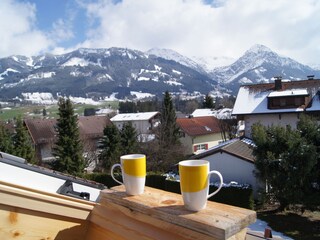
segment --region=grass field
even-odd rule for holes
[[[56,118],[58,113],[58,106],[56,105],[27,105],[29,106],[25,106],[6,108],[0,108],[0,120],[3,121],[7,121],[11,119],[13,119],[19,116],[23,118],[28,117],[32,117],[36,118],[39,117],[43,117],[43,109],[46,109],[47,117],[52,118]],[[80,104],[75,104],[73,105],[75,113],[76,113],[81,116],[84,114],[84,110],[87,108],[93,108],[97,109],[104,108],[108,108],[117,109],[118,107],[118,103],[119,102],[116,101],[112,102],[106,102],[100,105]]]

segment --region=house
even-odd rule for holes
[[[56,126],[57,120],[55,119],[25,119],[24,122],[34,144],[36,152],[37,159],[42,162],[53,160],[52,149],[57,138]],[[80,133],[80,137],[82,141],[84,147],[84,151],[87,152],[95,151],[97,148],[97,143],[99,139],[103,136],[103,131],[106,126],[111,123],[108,117],[102,116],[92,116],[82,117],[82,116],[78,118],[78,124]]]
[[[160,122],[160,113],[158,112],[142,112],[138,113],[126,113],[118,114],[110,119],[113,124],[120,130],[122,129],[123,125],[127,123],[131,123],[132,125],[136,130],[138,135],[148,134],[152,131],[151,130],[158,126]]]
[[[244,85],[240,87],[232,113],[240,121],[244,122],[244,136],[251,138],[251,128],[254,123],[260,123],[266,126],[276,125],[285,126],[289,125],[295,128],[301,114],[304,113],[319,116],[320,112],[320,80],[311,77],[307,80],[293,81],[283,80],[279,77],[273,83],[269,83],[248,85]]]
[[[232,115],[232,109],[230,108],[226,108],[216,109],[205,108],[203,109],[198,109],[194,110],[194,111],[191,115],[194,117],[212,116],[213,116],[219,119],[227,119],[232,118],[231,113]]]
[[[206,160],[210,162],[210,171],[215,170],[219,171],[222,175],[225,183],[229,183],[236,182],[239,184],[247,184],[251,185],[255,196],[257,196],[257,193],[260,186],[258,181],[255,175],[255,164],[254,166],[255,159],[253,153],[254,143],[250,140],[246,138],[236,138],[213,147],[201,153],[192,156],[191,159],[201,159]]]
[[[212,116],[208,116],[204,117],[199,117],[193,118],[195,117],[183,118],[177,118],[176,122],[180,129],[181,134],[180,140],[182,144],[186,149],[186,154],[191,154],[198,153],[209,148],[218,144],[222,139],[221,131],[219,125],[219,120]]]

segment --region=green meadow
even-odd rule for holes
[[[23,118],[38,118],[43,117],[43,112],[45,108],[46,116],[48,118],[56,118],[58,115],[58,106],[56,105],[25,105],[27,106],[10,107],[6,107],[0,108],[0,121],[7,121],[15,118],[19,116]],[[112,102],[106,102],[99,105],[81,104],[74,104],[74,110],[79,116],[83,116],[84,114],[84,110],[87,108],[92,108],[96,109],[107,108],[117,109],[118,107],[118,101],[114,101]]]

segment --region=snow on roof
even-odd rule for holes
[[[231,115],[246,114],[252,114],[275,113],[293,112],[312,111],[320,111],[319,93],[320,91],[320,79],[313,79],[309,80],[285,81],[280,82],[282,86],[282,91],[275,91],[275,84],[273,83],[260,84],[244,85],[240,87],[233,110]],[[305,109],[300,107],[296,108],[278,109],[268,109],[268,97],[275,97],[292,96],[290,95],[301,96],[305,96],[309,95],[312,97],[312,101],[310,103]]]
[[[191,115],[194,117],[212,116],[213,116],[219,119],[227,119],[231,118],[232,109],[230,108],[225,108],[217,110],[207,108],[205,109],[196,109]]]
[[[148,120],[158,114],[160,112],[141,112],[139,113],[128,113],[118,114],[110,119],[112,122],[119,121],[131,121],[144,120]]]
[[[269,97],[276,97],[291,96],[295,96],[308,95],[308,93],[306,89],[295,89],[291,90],[281,91],[276,91],[272,92],[267,96]]]
[[[311,106],[310,107],[305,110],[307,111],[319,111],[320,109],[320,91],[313,97]]]
[[[242,114],[247,114],[268,113],[291,112],[301,112],[305,109],[301,108],[297,108],[277,109],[268,109],[268,97],[273,92],[272,90],[258,91],[250,91],[250,88],[246,86],[242,86],[239,90],[235,104],[232,113],[233,115]]]
[[[100,109],[96,111],[96,115],[103,115],[108,114],[116,111],[110,108],[103,108],[101,109]]]

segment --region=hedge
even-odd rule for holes
[[[219,192],[208,200],[226,204],[245,208],[249,209],[253,209],[254,207],[253,192],[251,187],[229,186],[231,187],[223,187]],[[146,179],[146,186],[152,187],[166,191],[180,194],[180,184],[176,181],[166,180],[166,177],[161,175],[152,173],[148,173]],[[85,176],[86,178],[103,184],[110,188],[114,186],[118,185],[112,178],[110,174],[102,173],[92,173]],[[210,186],[210,192],[212,192],[217,188],[214,186]],[[121,176],[117,176],[117,179],[121,181]]]

